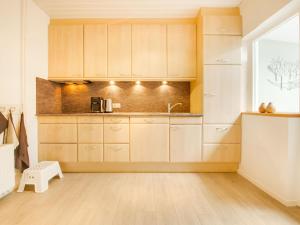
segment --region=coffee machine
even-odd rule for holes
[[[104,108],[103,106],[104,102],[103,98],[99,97],[91,97],[91,112],[98,113],[102,113],[104,112]]]

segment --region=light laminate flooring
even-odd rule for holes
[[[15,192],[0,200],[0,225],[7,225],[293,225],[300,224],[300,208],[286,208],[237,174],[231,173],[160,173],[156,174],[148,173],[144,174],[140,173],[127,174],[109,173],[66,173],[63,180],[55,179],[50,183],[48,191],[42,194],[37,194],[30,190],[20,193]]]

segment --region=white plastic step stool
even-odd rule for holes
[[[44,161],[37,164],[37,165],[24,170],[22,176],[18,190],[18,192],[23,192],[26,184],[36,185],[35,186],[35,192],[41,193],[42,192],[46,191],[48,188],[48,181],[57,175],[62,179],[63,177],[59,164],[57,161]]]

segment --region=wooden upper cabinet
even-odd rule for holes
[[[204,34],[213,35],[219,35],[217,34],[224,35],[242,35],[242,21],[241,16],[232,16],[226,15],[222,16],[218,15],[208,15],[203,17],[203,32]]]
[[[50,25],[49,28],[49,78],[83,78],[83,25]]]
[[[84,77],[91,78],[106,78],[107,76],[107,24],[90,24],[84,26]]]
[[[112,24],[108,26],[108,76],[116,78],[131,78],[131,24]]]
[[[168,77],[173,78],[191,78],[196,77],[196,24],[171,24],[167,26],[167,32],[168,66]]]
[[[241,64],[241,37],[239,36],[211,35],[205,35],[204,38],[204,64],[217,65],[227,64],[230,65],[237,65]]]
[[[167,64],[166,31],[166,25],[158,24],[133,24],[132,27],[132,76],[138,78],[161,78],[167,76]]]

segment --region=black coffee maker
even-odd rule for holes
[[[91,112],[98,113],[104,112],[103,109],[103,98],[99,97],[91,97]]]

